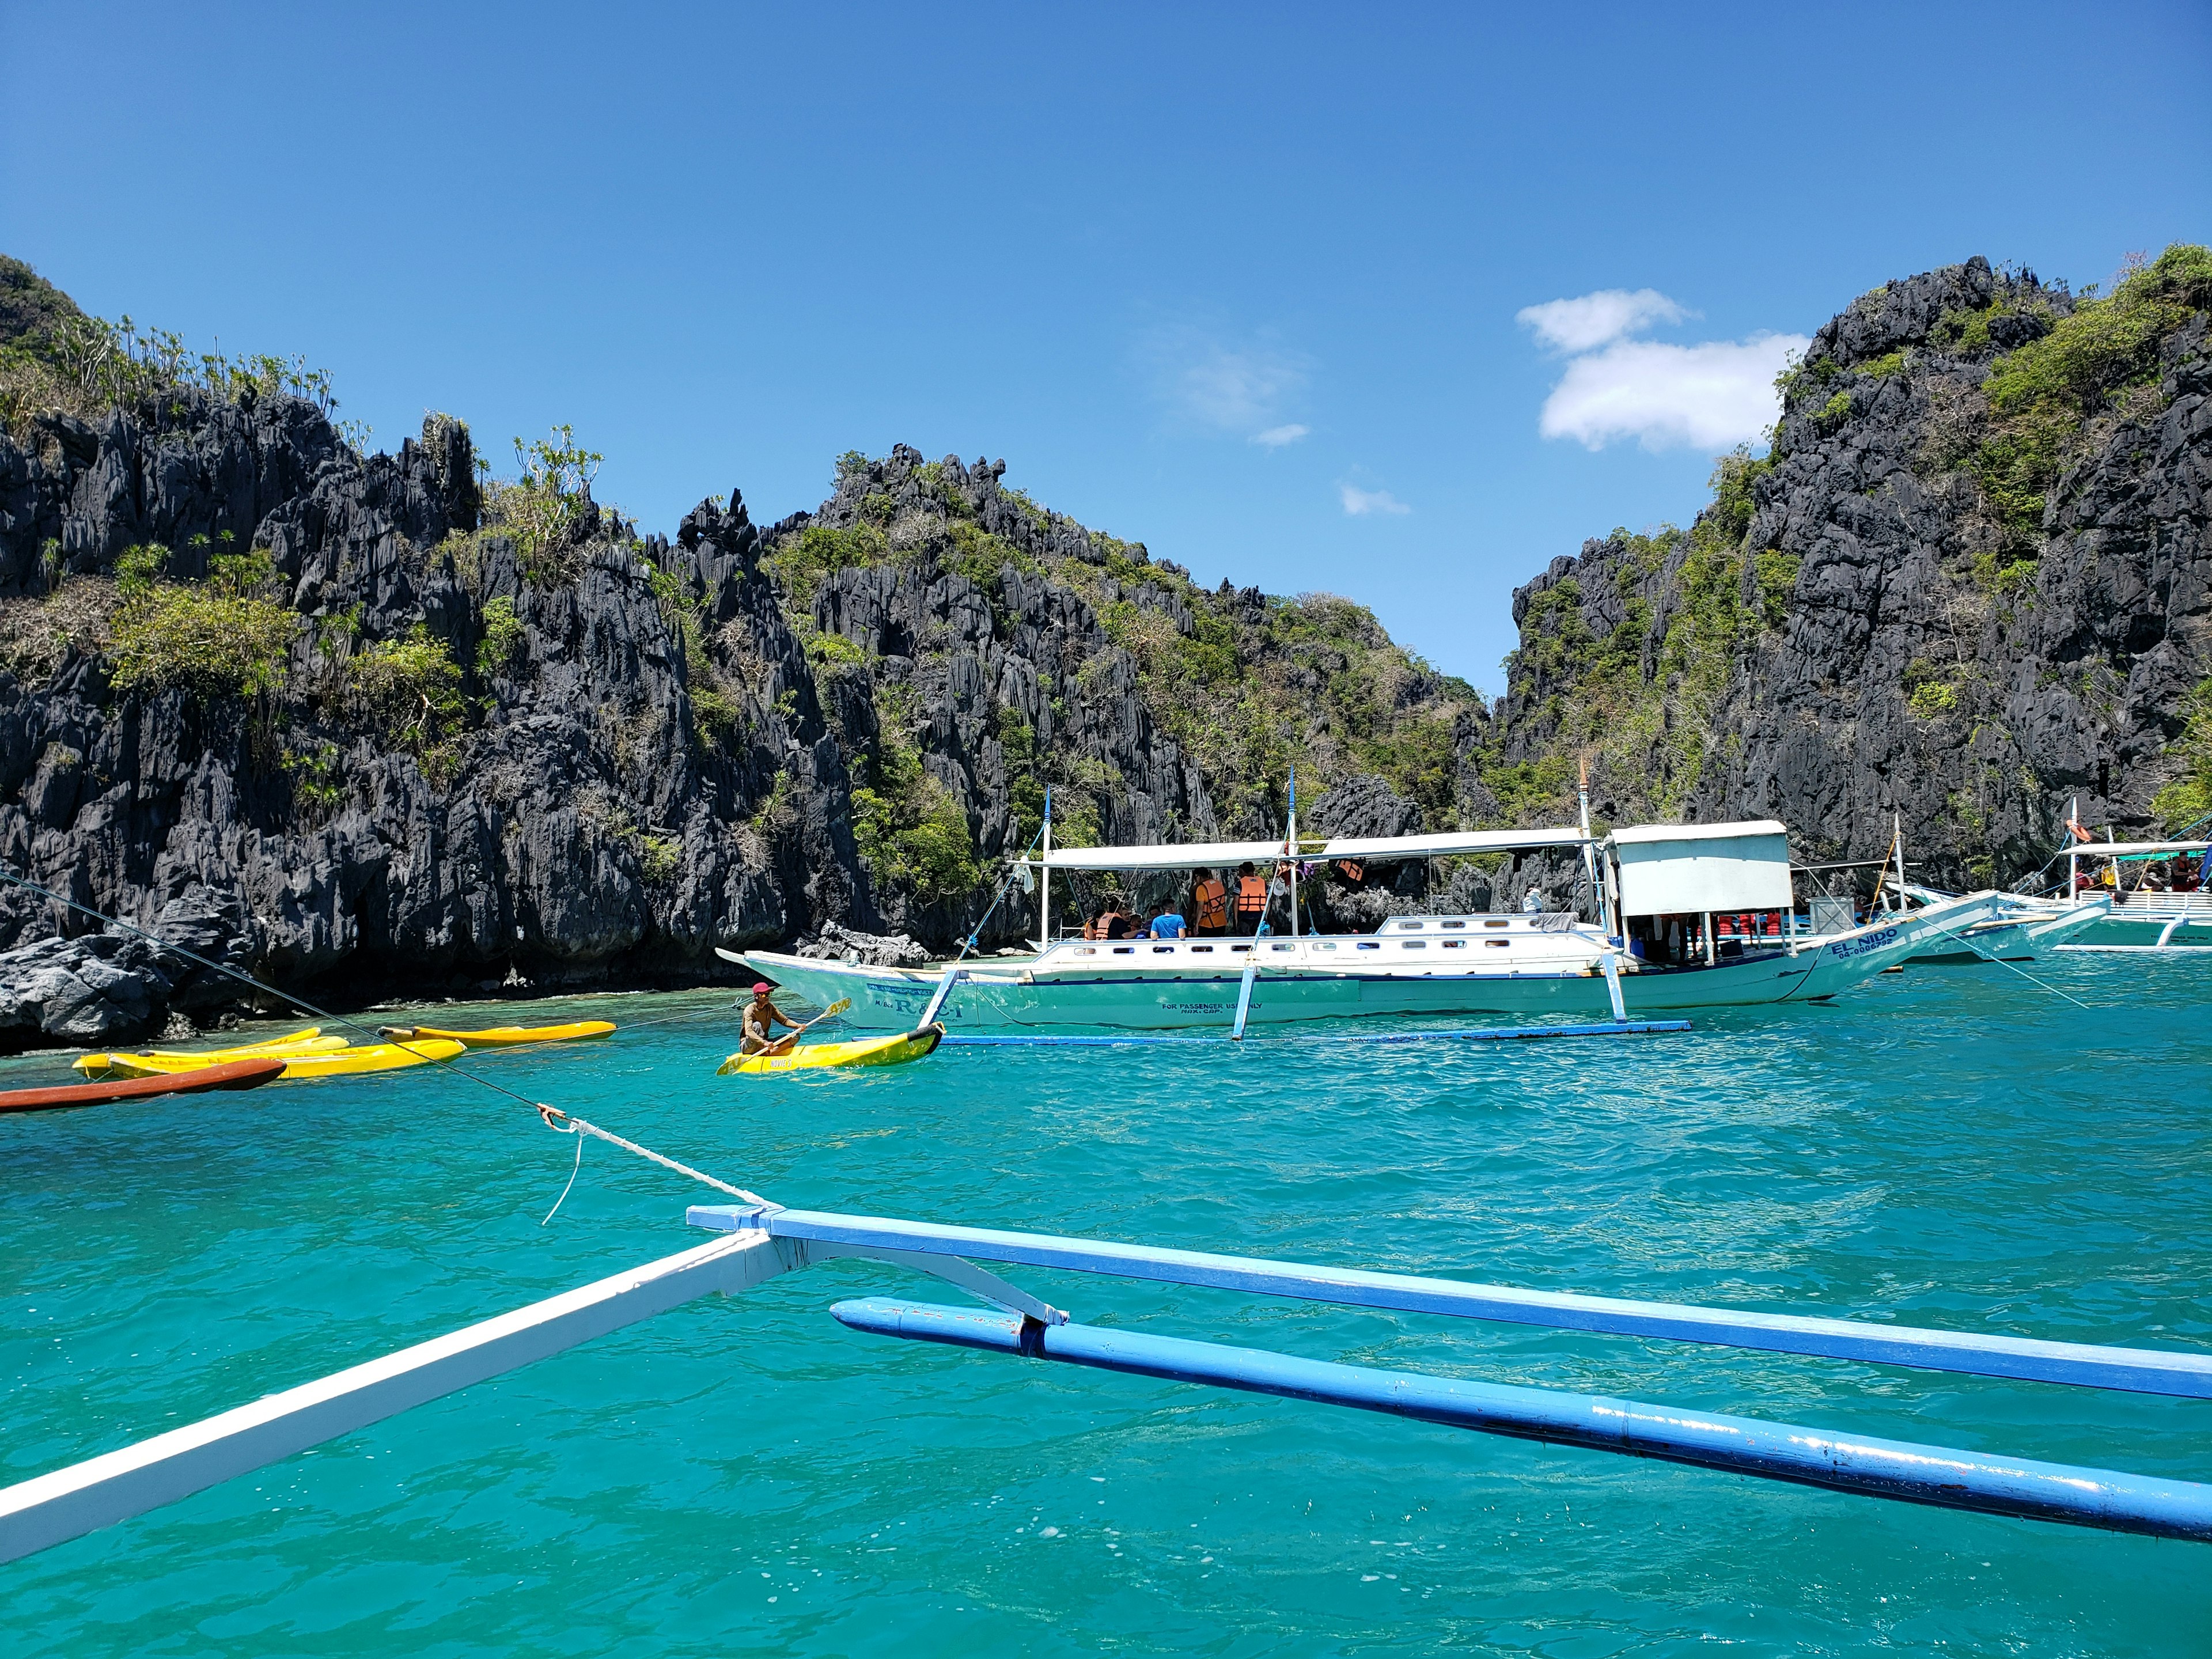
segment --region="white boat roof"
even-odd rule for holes
[[[1343,837],[1318,841],[1301,835],[1295,856],[1302,860],[1377,860],[1436,857],[1535,848],[1580,847],[1593,841],[1577,827],[1554,829],[1468,831],[1395,837]],[[1256,864],[1286,857],[1285,839],[1262,841],[1054,849],[1048,854],[1024,861],[1054,870],[1103,872],[1231,866],[1249,860]]]
[[[1610,839],[1617,844],[1636,845],[1669,842],[1718,840],[1788,834],[1785,824],[1775,820],[1759,820],[1706,824],[1629,826],[1613,830]]]
[[[2170,854],[2200,853],[2212,848],[2212,841],[2177,841],[2119,843],[2091,842],[2077,843],[2069,850],[2079,856],[2121,856]]]

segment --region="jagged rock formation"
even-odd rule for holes
[[[995,872],[1035,834],[1049,787],[1061,842],[1275,834],[1292,763],[1312,792],[1306,824],[1353,834],[1569,818],[1577,755],[1588,756],[1603,818],[1782,817],[1811,854],[1879,854],[1893,811],[1938,880],[2010,880],[2042,863],[2077,792],[2085,817],[2134,832],[2212,798],[2212,607],[2206,525],[2212,469],[2212,254],[2178,248],[2098,300],[1973,262],[1885,286],[1828,324],[1789,381],[1771,455],[1723,461],[1713,506],[1687,531],[1595,540],[1515,594],[1522,642],[1498,709],[1404,653],[1350,600],[1196,586],[1182,570],[1006,488],[1003,463],[847,455],[829,501],[763,532],[736,494],[701,502],[669,539],[639,533],[590,498],[589,458],[559,434],[512,483],[482,480],[467,428],[438,416],[395,455],[362,455],[331,422],[327,384],[295,366],[252,358],[192,375],[114,335],[12,263],[0,280],[0,865],[149,931],[165,947],[114,935],[17,887],[0,895],[0,1046],[145,1037],[171,1015],[215,1018],[233,992],[186,950],[339,1000],[607,983],[684,984],[720,973],[712,947],[776,942],[910,956],[981,925]],[[1512,906],[1532,884],[1567,897],[1573,860],[1529,859],[1492,871],[1462,864],[1433,896],[1418,867],[1331,880],[1322,907],[1353,924],[1413,905]],[[1017,900],[981,927],[987,950],[1035,926]],[[1055,882],[1066,915],[1094,895]]]
[[[1181,570],[1000,488],[1003,464],[846,457],[831,500],[762,533],[736,494],[701,502],[671,539],[646,536],[591,501],[586,459],[563,440],[513,484],[483,484],[467,428],[436,416],[395,455],[361,455],[331,424],[319,384],[265,360],[204,385],[131,359],[121,378],[69,382],[27,346],[67,301],[17,282],[8,303],[27,321],[5,348],[11,398],[0,443],[0,862],[65,897],[324,999],[688,981],[726,974],[712,948],[905,933],[942,946],[979,923],[1002,857],[1027,845],[1051,786],[1061,840],[1273,830],[1290,757],[1325,782],[1361,769],[1391,774],[1437,822],[1468,809],[1457,756],[1483,716],[1474,694],[1407,659],[1349,601],[1197,590]],[[0,896],[1,993],[0,1046],[148,1036],[175,1010],[206,1017],[233,994],[219,977],[14,887]],[[986,949],[1034,928],[1011,904],[984,931]]]
[[[1791,376],[1770,458],[1723,462],[1714,503],[1690,531],[1589,541],[1514,595],[1521,635],[1485,776],[1524,820],[1565,812],[1577,752],[1591,757],[1600,812],[1608,819],[1780,817],[1815,855],[1880,857],[1899,813],[1912,854],[1941,882],[2012,882],[2045,865],[2076,794],[2085,819],[2128,835],[2155,829],[2154,799],[2185,767],[2190,693],[2212,670],[2212,255],[2179,247],[2097,301],[1973,260],[1878,289],[1824,326]]]

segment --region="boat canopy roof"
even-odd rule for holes
[[[1787,908],[1793,902],[1786,826],[1774,820],[1711,824],[1636,826],[1616,830],[1609,839],[1620,863],[1622,914],[1631,916]]]
[[[2112,857],[2151,856],[2201,853],[2212,848],[2212,842],[2200,841],[2154,842],[2120,843],[2079,842],[2068,850],[2081,857]]]
[[[1258,864],[1293,855],[1300,859],[1379,860],[1435,857],[1541,848],[1582,847],[1592,840],[1577,828],[1570,828],[1466,831],[1409,836],[1320,838],[1299,836],[1295,854],[1286,854],[1286,840],[1075,848],[1057,848],[1027,862],[1054,870],[1098,872],[1231,867],[1248,860]]]

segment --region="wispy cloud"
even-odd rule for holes
[[[1760,333],[1740,342],[1710,342],[1686,346],[1630,338],[1656,323],[1680,321],[1694,314],[1655,289],[1611,289],[1525,307],[1516,317],[1546,344],[1571,355],[1565,373],[1543,404],[1539,428],[1546,438],[1571,438],[1595,450],[1619,439],[1635,439],[1650,451],[1684,446],[1718,449],[1762,436],[1779,412],[1773,381],[1792,352],[1802,354],[1810,342],[1806,336]]]
[[[1237,343],[1197,326],[1184,325],[1153,329],[1139,343],[1160,401],[1180,422],[1222,433],[1241,433],[1273,447],[1305,435],[1307,428],[1283,422],[1287,407],[1308,383],[1310,360],[1265,337]]]
[[[1807,336],[1761,334],[1741,343],[1716,342],[1687,346],[1620,340],[1602,350],[1575,358],[1543,405],[1539,428],[1547,438],[1572,438],[1595,450],[1617,439],[1634,438],[1650,451],[1686,446],[1717,449],[1761,438],[1778,416],[1780,402],[1773,383],[1792,353],[1802,354],[1810,343]]]
[[[1339,486],[1344,510],[1348,516],[1367,516],[1375,514],[1403,515],[1413,511],[1409,506],[1399,501],[1389,490],[1370,490],[1346,483]]]
[[[1532,329],[1545,344],[1571,354],[1587,351],[1660,322],[1680,322],[1692,314],[1668,297],[1650,288],[1638,290],[1605,289],[1579,297],[1559,299],[1524,308],[1516,313],[1516,321]]]

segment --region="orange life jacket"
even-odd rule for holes
[[[1200,928],[1218,927],[1225,925],[1227,919],[1227,890],[1218,880],[1210,879],[1198,884],[1194,890],[1196,924]]]
[[[1357,860],[1341,860],[1336,861],[1335,867],[1346,881],[1358,883],[1364,879],[1364,865]]]
[[[1263,913],[1267,909],[1268,890],[1267,882],[1256,875],[1239,877],[1236,907],[1240,915],[1253,915]]]

